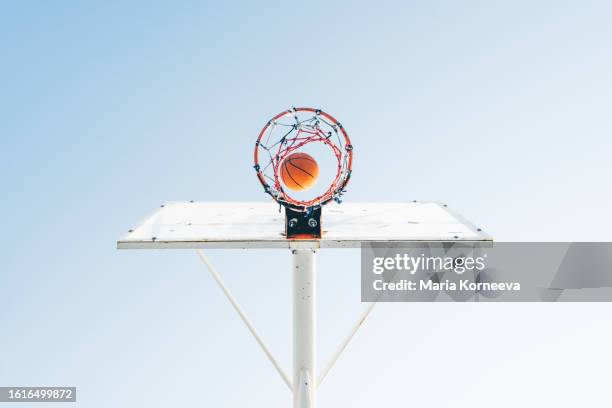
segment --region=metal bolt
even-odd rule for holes
[[[318,223],[316,219],[312,218],[311,217],[308,221],[308,225],[312,228],[313,228],[317,227]]]
[[[299,221],[295,218],[291,218],[293,219],[290,219],[288,224],[290,228],[293,228],[297,226],[298,222]]]

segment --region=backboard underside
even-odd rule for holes
[[[335,248],[360,247],[363,242],[466,241],[492,241],[490,236],[441,204],[421,202],[399,203],[356,203],[330,204],[324,207],[322,217],[323,237],[317,240],[287,240],[284,235],[285,216],[276,203],[222,202],[172,202],[161,206],[117,242],[118,249],[147,249],[170,248],[179,249],[212,248],[292,248],[302,245],[323,248]]]

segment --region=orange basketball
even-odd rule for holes
[[[280,173],[281,180],[288,189],[295,191],[303,191],[313,186],[317,180],[319,173],[319,167],[314,158],[307,154],[303,153],[293,153],[286,157],[281,164]]]

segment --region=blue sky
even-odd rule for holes
[[[442,200],[500,240],[609,240],[612,61],[610,49],[612,7],[606,2],[301,2],[91,2],[7,2],[0,16],[0,149],[3,221],[0,314],[1,334],[0,385],[76,384],[85,407],[128,406],[139,400],[150,406],[191,406],[197,398],[205,405],[253,400],[253,406],[274,406],[290,400],[249,337],[191,252],[117,252],[115,240],[150,210],[168,200],[267,200],[251,169],[252,145],[261,126],[274,114],[293,105],[322,107],[343,122],[355,145],[354,175],[345,200],[362,201]],[[356,349],[370,350],[389,338],[415,341],[411,326],[439,335],[419,339],[414,347],[443,348],[453,329],[443,322],[458,318],[477,332],[477,321],[500,315],[513,323],[498,327],[505,335],[535,332],[549,340],[564,332],[559,348],[590,343],[567,333],[569,326],[580,326],[589,339],[612,340],[600,323],[610,307],[582,305],[577,309],[515,306],[474,309],[465,317],[460,306],[387,306],[375,311],[373,327],[382,329],[356,339]],[[288,254],[275,252],[217,252],[210,254],[287,365],[290,349]],[[332,310],[321,317],[321,365],[359,313],[358,253],[320,253],[321,310]],[[349,404],[356,407],[375,400],[376,386],[358,375],[360,358],[347,356],[342,374],[355,374],[349,379],[331,374],[329,391],[321,390],[322,407],[342,400],[342,391],[354,383],[364,394]],[[544,355],[538,375],[555,377],[563,369],[543,343],[520,343],[496,375],[503,376],[521,369],[516,357],[537,349]],[[365,363],[389,385],[396,384],[406,360],[385,364],[366,351]],[[560,400],[571,401],[581,394],[598,395],[586,378]],[[589,364],[602,356],[588,354],[581,362],[570,354],[570,370],[598,371]],[[546,393],[527,387],[529,375],[515,402],[528,397],[535,402]],[[240,393],[233,393],[231,376],[251,378]],[[430,384],[423,382],[414,397],[425,407]],[[491,374],[467,367],[469,376],[485,383]],[[171,391],[160,396],[138,394],[153,389]],[[494,395],[503,380],[486,388]],[[469,388],[463,398],[475,407]]]

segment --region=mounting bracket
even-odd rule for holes
[[[285,206],[285,214],[286,218],[285,229],[286,237],[289,239],[298,239],[321,238],[322,234],[321,223],[322,207],[317,207],[305,212],[297,211]]]

